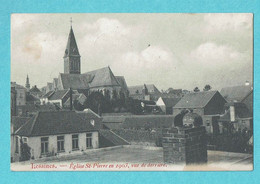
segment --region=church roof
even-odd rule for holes
[[[118,82],[124,90],[128,90],[128,89],[124,76],[115,76]]]
[[[94,76],[92,81],[89,83],[89,87],[91,88],[95,87],[110,86],[120,86],[120,85],[110,68],[111,67],[105,67],[100,69],[94,70],[83,74],[85,75],[89,75]]]
[[[110,68],[111,67],[107,67],[103,68],[92,71],[82,74],[65,74],[61,73],[59,77],[61,78],[61,82],[64,90],[65,89],[71,88],[74,89],[85,89],[97,87],[114,86],[120,86],[119,82],[118,81],[112,72]]]
[[[76,41],[72,27],[71,27],[68,39],[67,45],[65,51],[64,57],[71,56],[80,56],[77,45]]]

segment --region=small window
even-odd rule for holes
[[[92,133],[87,133],[86,136],[86,147],[88,148],[92,148],[93,147],[92,144]]]
[[[47,137],[42,137],[41,140],[41,153],[44,154],[48,153],[48,145],[49,141],[48,143],[49,138]]]
[[[59,152],[63,152],[64,150],[64,136],[57,136],[57,151]]]
[[[73,136],[72,134],[72,150],[78,150],[79,149],[78,140],[78,134],[74,134]]]
[[[208,126],[210,126],[210,123],[205,124]]]

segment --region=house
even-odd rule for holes
[[[185,94],[181,99],[173,108],[173,115],[175,116],[180,113],[184,110],[188,110],[193,112],[197,114],[202,117],[204,126],[205,126],[208,133],[217,133],[218,131],[218,120],[219,116],[223,113],[226,101],[221,94],[217,91],[205,91],[201,92],[196,92]]]
[[[167,98],[161,97],[157,100],[156,105],[160,107],[162,111],[166,114],[173,114],[173,107],[179,102],[181,98]]]
[[[39,90],[35,84],[29,91],[30,94],[38,98],[40,98],[42,95],[42,91],[40,89]]]
[[[39,97],[34,95],[29,92],[27,92],[26,95],[26,104],[40,104],[40,98]]]
[[[45,112],[38,112],[35,116],[31,118],[15,132],[14,151],[15,158],[25,159],[37,159],[42,157],[67,154],[84,151],[88,149],[99,148],[99,136],[98,129],[97,125],[101,123],[101,118],[90,111],[83,115],[84,112],[78,113],[74,111],[47,111]]]
[[[222,88],[220,92],[223,97],[229,102],[240,102],[248,95],[253,91],[253,87],[251,85],[245,84],[247,85],[238,86],[234,86]]]
[[[41,103],[42,105],[47,103],[51,103],[56,105],[62,108],[63,108],[64,104],[68,99],[70,96],[70,90],[59,90],[55,91],[50,91],[41,98]]]
[[[15,87],[11,87],[11,105],[10,103],[11,109],[11,116],[15,116],[17,114],[16,110],[17,112],[16,105],[17,107],[16,102],[16,92]]]
[[[11,89],[13,86],[13,90],[15,90],[16,96],[16,100],[15,98],[16,104],[17,105],[25,105],[26,103],[26,95],[27,89],[21,85],[20,85],[15,82],[11,82]]]
[[[161,93],[154,84],[143,84],[145,85],[132,86],[128,87],[129,92],[129,96],[133,98],[133,99],[142,100],[151,100],[156,101],[159,97],[161,94]]]
[[[72,102],[74,107],[76,105],[74,104],[76,100],[83,108],[83,106],[87,98],[83,93],[75,93],[77,94],[72,94]],[[64,108],[65,108],[69,109],[70,107],[70,96],[64,104],[63,103]]]

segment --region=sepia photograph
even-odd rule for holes
[[[10,37],[11,53],[10,110],[11,114],[10,131],[10,166],[12,171],[250,171],[254,170],[253,161],[253,128],[254,124],[253,117],[253,30],[253,13],[59,13],[53,14],[13,13],[11,17]]]

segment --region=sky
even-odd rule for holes
[[[248,13],[237,14],[12,14],[11,19],[11,80],[25,86],[27,73],[29,77],[31,86],[43,87],[64,71],[63,64],[63,58],[70,28],[70,21],[72,17],[72,25],[81,57],[81,73],[109,66],[116,76],[124,76],[128,86],[147,84],[154,84],[159,89],[178,88],[191,90],[198,86],[201,90],[207,84],[211,85],[212,89],[219,90],[223,87],[229,86],[244,85],[245,81],[252,83],[253,77],[253,15]]]

